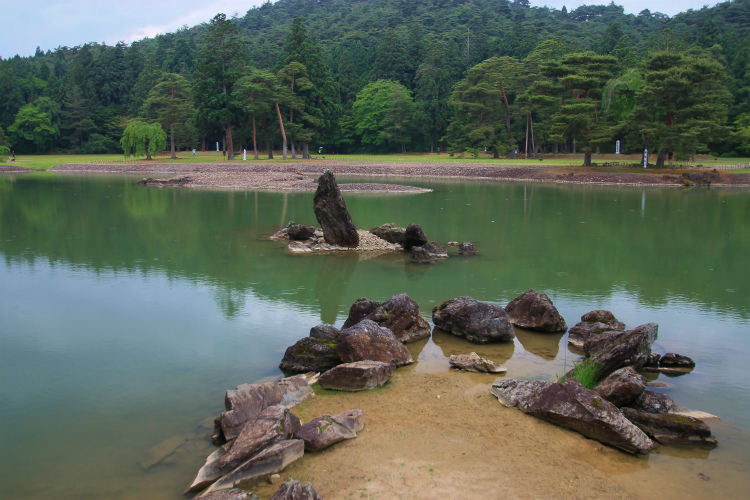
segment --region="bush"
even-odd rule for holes
[[[9,147],[5,146],[0,146],[0,161],[4,161],[6,158],[10,156],[11,152]]]
[[[118,153],[122,150],[119,142],[96,133],[92,133],[87,141],[82,148],[82,152],[86,154],[93,154]]]

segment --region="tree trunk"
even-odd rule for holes
[[[234,152],[232,139],[232,135],[231,130],[233,126],[229,125],[226,128],[226,135],[227,157],[228,160],[234,160]]]
[[[253,143],[254,159],[257,160],[259,159],[257,147],[256,132],[255,114],[253,112],[252,117],[252,125],[253,139]]]
[[[171,159],[176,159],[175,145],[174,134],[174,124],[170,122],[170,132],[171,152]]]
[[[276,101],[275,106],[279,120],[283,143],[282,144],[282,155],[284,160],[288,159],[287,158],[287,139],[284,127],[282,118],[279,107],[278,103]]]
[[[310,159],[311,157],[309,151],[309,145],[308,141],[304,141],[302,142],[303,146],[303,158],[306,159]]]
[[[434,139],[432,139],[430,140],[431,146],[430,152],[433,153],[434,153]]]
[[[295,144],[293,139],[290,135],[291,154],[292,159],[296,159],[296,153]]]
[[[146,159],[148,160],[152,160],[152,158],[150,154],[150,150],[149,148],[150,142],[147,138],[146,140],[145,149],[146,155]]]
[[[592,153],[590,149],[586,149],[584,152],[584,167],[591,167],[591,159]]]
[[[528,155],[529,129],[529,117],[530,113],[527,113],[526,137],[525,146],[525,159],[528,159]]]
[[[576,148],[576,146],[575,139],[571,139],[572,149],[572,153],[575,154],[577,153]]]
[[[537,158],[535,142],[534,141],[533,121],[530,111],[529,113],[529,123],[531,131],[531,138],[532,144],[533,158],[535,159]]]
[[[272,147],[270,141],[268,132],[268,128],[266,120],[264,120],[263,129],[266,143],[266,147],[268,152],[268,159],[273,159],[273,154]]]
[[[660,149],[657,159],[656,164],[656,168],[663,168],[667,154],[668,150],[668,147],[664,147]]]
[[[494,144],[492,147],[493,159],[499,159],[499,152],[496,146]]]

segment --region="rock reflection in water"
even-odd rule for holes
[[[480,357],[489,359],[501,365],[512,358],[515,350],[515,344],[512,342],[502,342],[483,344],[474,344],[464,339],[450,334],[436,327],[433,331],[431,339],[434,344],[436,349],[440,352],[445,360],[446,370],[449,366],[448,359],[451,355],[464,354],[468,354],[475,351]]]
[[[540,357],[545,360],[551,361],[557,358],[560,342],[566,332],[552,333],[542,333],[516,327],[515,331],[516,337],[526,351]]]
[[[355,252],[342,252],[323,256],[324,261],[315,286],[315,295],[320,307],[321,322],[334,325],[345,297],[349,282],[359,262],[359,255]],[[314,256],[304,256],[308,258]]]

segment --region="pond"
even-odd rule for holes
[[[435,190],[419,195],[344,194],[355,225],[364,229],[387,222],[419,223],[432,241],[473,241],[481,255],[470,258],[452,257],[433,266],[412,266],[402,254],[370,258],[351,254],[290,255],[283,244],[266,239],[289,220],[315,225],[311,193],[236,192],[138,187],[133,177],[38,174],[0,175],[0,499],[178,498],[209,452],[207,425],[223,408],[223,392],[243,383],[280,375],[278,365],[286,348],[323,321],[341,327],[350,306],[359,296],[382,301],[403,291],[418,302],[426,318],[441,301],[464,295],[502,305],[531,288],[547,293],[571,327],[587,311],[605,307],[630,327],[649,322],[659,323],[659,337],[653,351],[686,353],[698,363],[692,374],[676,378],[659,377],[678,404],[716,414],[723,419],[712,426],[721,444],[714,451],[666,451],[660,459],[677,468],[682,461],[712,461],[730,470],[725,498],[746,490],[750,443],[750,381],[746,367],[750,354],[750,193],[744,190],[605,187],[481,182],[398,180]],[[554,379],[580,357],[567,348],[566,335],[543,335],[520,330],[515,343],[480,347],[440,334],[413,347],[419,360],[409,370],[448,371],[447,355],[473,351],[507,365],[509,377]],[[150,462],[149,449],[167,439],[185,440],[180,449],[155,466]]]

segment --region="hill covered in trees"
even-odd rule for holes
[[[531,7],[523,0],[280,0],[251,9],[242,17],[217,16],[203,24],[132,43],[110,46],[93,43],[0,60],[0,144],[27,153],[67,150],[85,152],[120,152],[124,133],[130,142],[147,128],[142,123],[160,123],[174,150],[223,142],[230,153],[241,148],[276,150],[286,144],[292,154],[307,154],[310,143],[329,152],[376,151],[494,151],[498,155],[512,155],[517,151],[613,151],[615,139],[621,141],[624,151],[658,150],[662,156],[686,157],[697,151],[727,155],[750,154],[750,2],[735,0],[670,17],[647,9],[633,16],[616,4],[583,6],[571,11]]]

